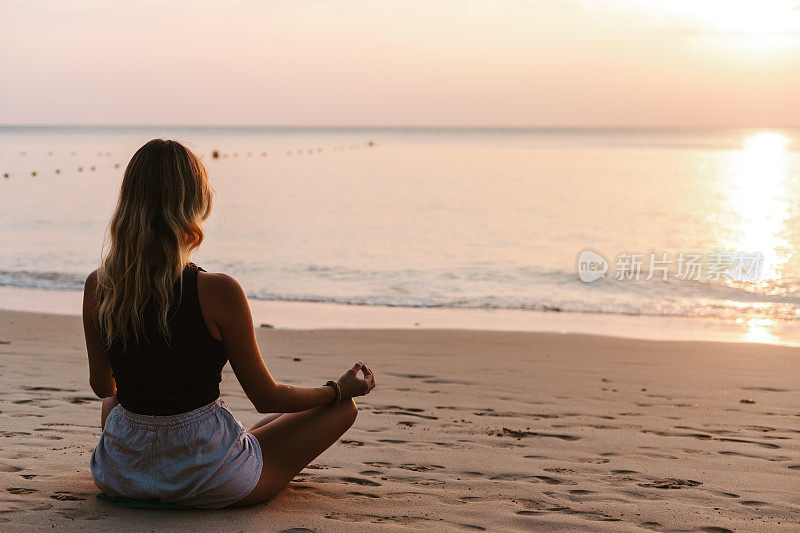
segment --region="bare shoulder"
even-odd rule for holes
[[[84,300],[87,302],[91,302],[96,305],[96,301],[98,296],[98,277],[97,270],[93,270],[87,277],[85,281],[84,290]]]
[[[200,271],[198,273],[197,286],[198,296],[206,324],[212,335],[218,340],[223,340],[226,332],[232,334],[232,329],[242,324],[249,324],[252,328],[252,319],[244,290],[236,279],[226,273],[215,273]]]
[[[97,286],[98,279],[97,268],[90,273],[88,275],[85,281],[85,288],[92,288]]]
[[[214,300],[229,300],[243,290],[238,281],[233,277],[225,273],[219,273],[200,271],[198,273],[198,290],[203,292]]]
[[[98,280],[97,270],[93,270],[87,277],[85,283],[83,295],[82,313],[84,320],[84,324],[94,323],[96,326],[97,314],[99,309]],[[90,333],[95,330],[90,329]]]
[[[248,305],[244,290],[238,281],[228,274],[199,271],[197,284],[198,295],[203,309],[207,311],[207,315],[216,323],[224,322],[232,315],[243,311]]]

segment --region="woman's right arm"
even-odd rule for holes
[[[224,349],[229,358],[231,366],[244,391],[259,413],[271,413],[298,412],[330,403],[335,397],[335,391],[331,386],[304,387],[276,383],[265,365],[257,344],[251,311],[244,290],[234,278],[225,274],[213,274],[214,282],[209,284],[212,319],[221,332]],[[353,366],[339,380],[343,398],[367,394],[374,386],[374,378],[370,370],[360,362]],[[364,373],[364,379],[358,376],[359,369]]]

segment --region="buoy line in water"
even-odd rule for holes
[[[286,156],[292,156],[311,155],[323,153],[327,150],[334,152],[352,150],[357,150],[362,148],[362,144],[356,143],[355,144],[330,146],[326,148],[322,146],[318,146],[314,148],[289,149],[284,151]],[[216,150],[211,151],[211,159],[216,159],[239,158],[239,152],[233,152],[229,153]],[[91,173],[97,170],[97,165],[91,165],[87,167],[79,166],[74,169],[78,172],[82,172],[87,168]],[[100,151],[96,153],[98,157],[111,157],[113,152]],[[363,147],[371,148],[376,146],[375,142],[371,140],[363,143]],[[39,176],[39,171],[33,170],[28,173],[23,174],[33,177]],[[15,176],[11,172],[3,172],[3,178],[8,179]],[[22,156],[27,156],[30,152],[26,150],[21,150],[16,153]],[[260,156],[266,158],[270,153],[265,150],[260,152]],[[53,170],[55,174],[61,174],[63,169],[57,168]],[[246,151],[246,157],[253,157],[253,151]],[[121,163],[116,163],[112,166],[116,169],[121,168]],[[79,154],[75,151],[71,151],[70,156],[75,157]],[[55,152],[48,150],[47,157],[53,156]],[[205,154],[198,154],[201,160],[205,159]],[[0,155],[5,155],[4,151],[0,150]]]

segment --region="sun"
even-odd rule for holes
[[[632,4],[642,8],[652,9],[681,26],[713,38],[723,39],[731,43],[766,49],[779,47],[797,41],[800,30],[800,0],[632,0]]]
[[[800,3],[795,0],[662,0],[658,2],[668,11],[673,11],[676,15],[696,19],[709,28],[724,32],[749,36],[784,35],[800,28]],[[643,0],[647,3],[656,3],[652,0]]]

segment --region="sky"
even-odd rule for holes
[[[0,124],[286,125],[307,126],[685,126],[689,125],[800,126],[800,0],[263,0],[197,1],[177,0],[0,0]]]

